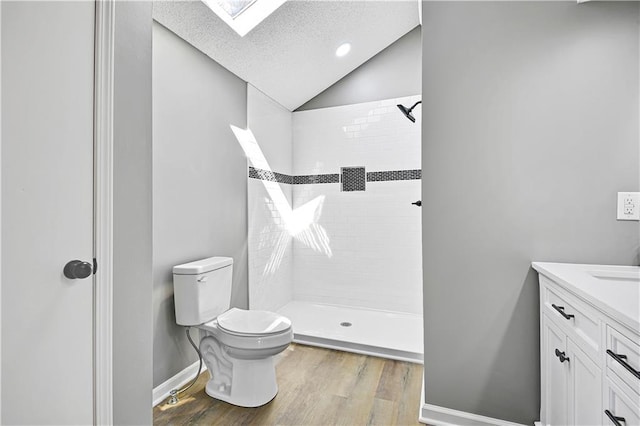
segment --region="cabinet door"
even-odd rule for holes
[[[567,355],[569,358],[569,386],[568,390],[569,400],[569,414],[568,416],[569,424],[574,425],[586,426],[591,425],[600,425],[602,418],[602,371],[571,339],[567,339]]]
[[[566,337],[564,333],[557,328],[547,316],[543,315],[542,343],[543,343],[542,363],[543,387],[542,392],[543,416],[542,420],[543,424],[556,426],[568,424],[568,414],[567,410],[568,402],[568,393],[567,389],[569,368],[567,362],[561,362],[556,353],[556,349],[562,352],[566,352]]]

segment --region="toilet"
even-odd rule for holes
[[[211,377],[204,389],[209,396],[241,407],[256,407],[268,403],[276,396],[278,389],[275,373],[274,356],[285,350],[292,341],[293,333],[290,320],[273,312],[230,308],[232,280],[233,259],[228,257],[212,257],[180,265],[174,266],[173,275],[176,321],[179,325],[197,327],[200,331],[200,351]]]

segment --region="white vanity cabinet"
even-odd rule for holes
[[[575,325],[579,323],[575,310],[570,309],[568,303],[557,304],[549,301],[549,283],[545,283],[542,302],[555,311],[554,306],[570,318],[566,318],[559,313],[555,314],[544,308],[541,313],[541,339],[542,391],[542,417],[546,425],[599,425],[602,417],[602,393],[601,389],[602,372],[598,365],[598,360],[591,357],[580,346],[577,342],[586,340],[586,336],[577,333]],[[592,318],[584,318],[592,322]]]
[[[595,265],[573,265],[535,262],[532,266],[539,272],[540,292],[541,387],[541,421],[543,425],[626,425],[640,425],[640,342],[640,267],[614,267]]]

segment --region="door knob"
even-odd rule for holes
[[[419,208],[422,204],[421,200],[419,200],[417,201],[410,204],[412,204],[418,206]]]
[[[83,279],[88,277],[92,274],[93,270],[92,264],[79,260],[71,260],[64,266],[63,273],[66,278],[73,279]]]

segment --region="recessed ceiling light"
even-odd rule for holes
[[[343,44],[339,46],[336,50],[336,56],[341,57],[342,57],[348,54],[351,49],[351,44],[349,43],[343,43]]]

